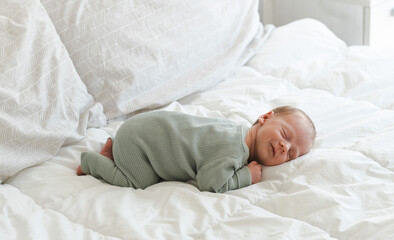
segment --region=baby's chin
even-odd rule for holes
[[[275,166],[280,164],[276,163],[273,159],[258,159],[260,160],[256,161],[262,165],[267,166]]]

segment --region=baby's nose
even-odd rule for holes
[[[290,143],[283,141],[281,141],[280,144],[281,148],[281,152],[284,153],[286,153],[290,147]]]

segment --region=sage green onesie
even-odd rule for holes
[[[244,141],[248,128],[228,120],[193,116],[180,113],[163,111],[153,111],[135,116],[124,122],[119,129],[113,141],[113,161],[95,152],[84,152],[81,156],[81,166],[84,173],[100,178],[113,185],[143,189],[162,180],[175,181],[185,181],[195,180],[201,191],[223,192],[244,187],[251,184],[251,175],[246,165],[249,154],[248,147]]]

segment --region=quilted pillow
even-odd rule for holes
[[[231,70],[245,63],[261,45],[264,31],[259,21],[258,0],[207,0],[203,1],[187,0],[155,0],[151,1],[141,0],[120,1],[116,0],[99,1],[87,0],[42,0],[43,3],[71,57],[78,72],[89,91],[97,101],[103,104],[106,116],[111,119],[146,108],[154,108],[216,84],[225,78]]]
[[[1,182],[21,170],[46,160],[53,156],[64,143],[74,141],[83,136],[87,126],[101,126],[106,123],[102,105],[95,103],[93,97],[87,93],[86,87],[80,79],[64,46],[61,42],[52,23],[44,8],[38,0],[27,1],[3,0],[0,4],[0,131],[0,178]]]

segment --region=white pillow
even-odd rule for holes
[[[43,3],[70,55],[81,78],[97,101],[103,104],[107,118],[115,118],[145,108],[157,107],[216,84],[225,78],[231,70],[245,63],[262,44],[264,36],[264,31],[259,20],[257,0],[207,0],[203,1],[187,0],[133,0],[127,1],[109,0],[105,1],[67,0],[44,0]]]
[[[256,55],[248,62],[248,66],[252,67],[262,74],[285,79],[290,81],[299,87],[303,88],[318,75],[335,65],[343,59],[342,53],[346,48],[346,44],[332,33],[323,23],[313,19],[302,19],[277,28],[272,33],[270,37]]]
[[[64,46],[61,42],[51,21],[39,0],[26,1],[4,0],[0,3],[0,131],[0,182],[25,168],[47,160],[56,153],[63,143],[77,140],[84,134],[88,123],[92,126],[103,126],[106,122],[101,105],[94,102],[93,97],[87,93],[86,87],[80,79]]]

